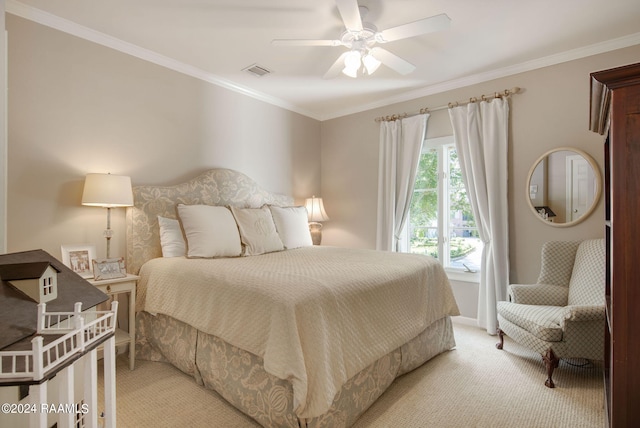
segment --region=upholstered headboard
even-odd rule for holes
[[[220,168],[210,170],[185,183],[172,186],[137,186],[133,188],[134,206],[127,209],[126,256],[127,272],[137,274],[141,266],[148,260],[162,256],[157,216],[176,218],[176,204],[181,203],[186,204],[227,205],[256,208],[266,204],[288,206],[293,204],[293,198],[283,195],[274,194],[263,189],[252,179],[241,173],[233,170]]]

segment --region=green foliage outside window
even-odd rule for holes
[[[410,207],[410,244],[411,252],[425,254],[438,258],[438,150],[430,150],[423,153],[420,158],[415,187]],[[450,213],[449,226],[452,230],[452,234],[449,238],[450,256],[452,260],[462,257],[474,251],[475,247],[465,238],[478,237],[476,226],[471,207],[467,197],[456,150],[452,148],[447,150],[449,166],[449,174],[448,179],[450,203],[449,209]]]
[[[436,258],[438,257],[438,238],[418,238],[414,240],[412,238],[412,251],[413,253],[429,255]],[[468,239],[462,238],[452,238],[450,241],[450,247],[451,251],[450,258],[455,259],[463,257],[473,252],[476,248],[470,244]]]

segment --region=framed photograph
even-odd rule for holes
[[[92,261],[96,256],[96,249],[94,245],[89,245],[82,244],[78,245],[61,245],[62,258],[62,262],[77,274],[84,278],[93,278]]]
[[[94,280],[101,280],[117,278],[126,277],[126,273],[124,261],[124,258],[113,258],[109,259],[93,260],[93,264]]]

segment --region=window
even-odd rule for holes
[[[478,271],[481,263],[482,244],[467,195],[463,180],[453,137],[447,137],[425,140],[423,146],[410,208],[409,218],[405,227],[405,250],[412,253],[427,254],[439,259],[447,269],[465,271]]]

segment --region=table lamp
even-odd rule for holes
[[[117,175],[96,173],[92,173],[86,175],[82,199],[82,205],[103,207],[107,208],[107,227],[103,233],[107,241],[106,254],[106,258],[110,258],[110,242],[113,232],[110,226],[110,214],[111,208],[133,206],[133,196],[130,177]]]
[[[312,196],[312,198],[307,198],[305,205],[308,215],[309,226],[313,244],[316,245],[320,245],[322,237],[322,225],[320,222],[330,220],[324,208],[323,202],[322,198]]]

